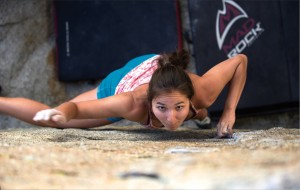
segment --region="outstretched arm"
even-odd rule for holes
[[[44,123],[48,125],[53,126],[65,123],[73,119],[98,119],[112,117],[120,117],[127,118],[133,120],[139,115],[134,113],[136,112],[134,99],[131,93],[125,93],[113,96],[98,100],[94,100],[78,102],[66,102],[53,109],[42,110],[35,115],[34,120],[40,122]]]
[[[235,122],[235,111],[244,87],[246,79],[247,67],[247,56],[240,54],[233,57],[218,64],[211,69],[201,77],[194,79],[195,91],[195,101],[200,102],[200,106],[209,107],[217,98],[226,85],[228,84],[229,88],[225,103],[223,112],[221,117],[217,126],[218,137],[231,137],[232,133],[232,129]]]

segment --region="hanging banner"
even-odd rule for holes
[[[299,61],[299,0],[290,0],[286,1],[276,0],[263,1],[257,0],[246,1],[242,0],[189,0],[189,7],[194,48],[194,54],[196,61],[197,72],[201,75],[216,64],[224,60],[241,53],[248,56],[248,75],[246,85],[237,109],[245,109],[263,107],[273,107],[277,105],[286,105],[292,102],[299,102],[299,80]],[[215,104],[211,107],[211,111],[222,111],[226,95],[226,89]]]

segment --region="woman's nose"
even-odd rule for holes
[[[167,118],[168,121],[170,122],[174,122],[176,119],[176,114],[174,110],[170,110],[172,111],[169,111]]]

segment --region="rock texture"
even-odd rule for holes
[[[300,150],[299,129],[272,128],[267,130],[237,130],[233,139],[214,139],[215,130],[204,130],[185,128],[174,132],[146,129],[140,126],[108,126],[89,130],[73,129],[66,129],[34,128],[2,130],[0,134],[0,184],[3,189],[273,189],[300,189]]]
[[[0,24],[0,55],[1,59],[0,64],[0,74],[1,78],[0,80],[4,95],[15,96],[23,96],[45,101],[47,103],[51,103],[59,99],[59,92],[61,92],[61,86],[55,81],[54,62],[54,37],[51,19],[49,16],[50,10],[48,10],[50,1],[46,1],[32,0],[28,1],[8,0],[0,1],[0,11],[1,15]]]
[[[59,82],[56,74],[55,39],[54,28],[53,1],[29,0],[0,0],[0,83],[1,89],[0,96],[15,97],[24,97],[36,100],[44,103],[48,105],[53,106],[63,102],[87,90],[94,88],[96,84],[91,85],[85,82],[81,82],[69,84]],[[13,118],[0,115],[1,128],[10,128],[20,126],[28,126]]]
[[[1,0],[0,3],[0,84],[2,88],[1,96],[18,97],[18,96],[25,97],[41,101],[47,104],[52,105],[62,101],[66,97],[64,87],[57,81],[55,69],[55,57],[54,53],[55,41],[51,10],[52,10],[51,1],[29,0]],[[19,122],[13,119],[1,115],[0,122],[6,126],[18,126]]]

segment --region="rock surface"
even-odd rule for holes
[[[153,130],[144,128],[140,126],[111,126],[86,130],[76,129],[29,128],[2,129],[0,135],[0,184],[2,189],[273,189],[300,189],[300,149],[299,129],[273,128],[266,130],[236,130],[233,139],[214,139],[215,129],[202,130],[183,127],[178,131],[171,132],[162,130]]]

